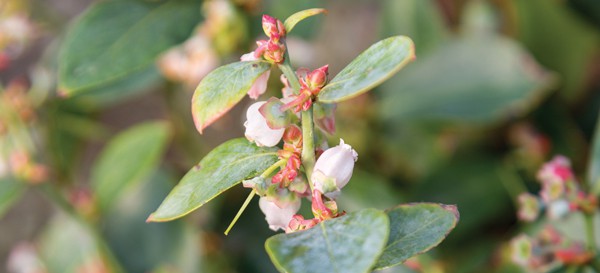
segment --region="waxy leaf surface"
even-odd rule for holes
[[[373,209],[367,209],[322,222],[310,229],[303,231],[287,234],[279,234],[269,238],[265,244],[269,256],[279,271],[292,273],[315,272],[348,273],[360,273],[369,272],[377,259],[380,255],[388,237],[389,229],[389,221],[384,212]]]
[[[242,137],[225,142],[212,151],[186,174],[179,183],[169,194],[159,207],[147,220],[156,222],[169,221],[183,216],[198,208],[223,192],[244,180],[259,175],[278,160],[277,155],[277,148],[270,148],[258,147]]]
[[[390,221],[390,234],[388,243],[374,268],[381,269],[400,264],[411,257],[425,252],[438,245],[456,225],[459,219],[459,215],[456,206],[426,203],[404,204],[387,211]]]
[[[353,98],[374,88],[389,78],[411,61],[415,59],[414,44],[410,38],[402,36],[395,36],[380,41],[370,47],[356,58],[329,82],[319,93],[318,100],[325,103],[333,103],[342,101]]]
[[[184,41],[191,33],[194,27],[199,21],[199,13],[200,5],[199,1],[189,0],[149,1],[123,0],[101,1],[94,5],[83,14],[69,31],[62,47],[59,59],[59,82],[61,91],[66,95],[71,95],[114,82],[120,80],[144,70],[154,65],[157,56],[167,49]]]
[[[218,68],[207,75],[200,83],[196,89],[192,99],[192,113],[197,130],[202,133],[203,129],[215,121],[229,110],[242,99],[260,75],[269,70],[271,66],[268,62],[260,61],[250,61],[246,62],[238,62],[229,64]]]
[[[148,122],[128,129],[114,137],[107,145],[100,155],[98,160],[92,170],[92,185],[101,209],[107,209],[114,203],[123,191],[137,183],[139,183],[153,171],[159,163],[162,156],[166,148],[169,136],[169,129],[168,124],[161,122]]]

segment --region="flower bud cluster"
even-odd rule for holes
[[[264,32],[269,38],[269,40],[260,40],[256,42],[258,47],[254,52],[256,58],[262,57],[271,62],[277,64],[284,62],[286,47],[284,41],[286,35],[286,31],[283,23],[279,20],[268,15],[263,15],[262,20],[262,25]]]
[[[518,216],[520,220],[531,222],[537,219],[542,208],[545,208],[546,215],[549,219],[554,220],[560,219],[571,212],[578,211],[586,213],[593,213],[598,205],[597,198],[592,194],[588,194],[581,189],[572,171],[569,160],[563,156],[556,156],[539,170],[537,177],[541,184],[541,189],[538,197],[528,193],[521,194],[518,199],[519,205]]]
[[[328,65],[324,66],[309,72],[305,73],[299,77],[301,88],[298,95],[290,95],[294,99],[282,107],[283,110],[291,109],[295,112],[305,111],[309,109],[312,105],[314,100],[324,86],[327,82],[328,72]],[[304,70],[299,70],[302,72]]]
[[[550,272],[552,269],[567,265],[582,265],[588,262],[593,258],[594,254],[585,248],[581,243],[570,240],[551,226],[547,225],[534,237],[530,237],[524,234],[522,234],[512,239],[510,243],[512,253],[511,258],[513,262],[530,270],[536,272]]]

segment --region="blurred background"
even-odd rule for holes
[[[516,221],[515,199],[519,193],[540,188],[534,176],[542,164],[558,153],[569,157],[577,174],[583,182],[600,105],[600,1],[596,0],[230,0],[0,0],[0,234],[0,272],[276,272],[264,249],[264,240],[274,234],[267,225],[255,199],[228,237],[222,234],[249,192],[237,186],[181,220],[165,223],[145,223],[145,219],[153,212],[179,179],[211,149],[229,138],[243,137],[243,113],[252,101],[246,99],[200,135],[191,121],[190,100],[194,89],[203,76],[218,66],[239,60],[241,55],[254,49],[254,40],[265,38],[259,21],[263,13],[283,19],[301,9],[323,7],[330,13],[302,21],[286,40],[293,65],[313,69],[329,63],[331,77],[372,44],[391,35],[409,35],[416,44],[417,59],[379,88],[336,107],[336,133],[329,138],[332,145],[341,137],[359,152],[356,171],[339,202],[339,208],[350,212],[369,207],[384,209],[407,202],[439,202],[458,205],[462,220],[442,245],[416,259],[424,272],[526,272],[511,263],[506,245],[515,235],[543,224],[523,225]],[[579,215],[554,223],[575,239],[582,235]],[[273,70],[265,99],[282,91],[278,73]],[[399,266],[383,272],[413,272],[407,267]]]

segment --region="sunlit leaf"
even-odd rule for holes
[[[356,58],[329,82],[320,92],[318,96],[318,100],[325,103],[333,103],[343,101],[357,96],[368,91],[382,83],[397,72],[411,61],[415,59],[414,44],[410,38],[402,36],[395,36],[380,41],[370,47]]]
[[[369,272],[375,262],[379,256],[387,240],[389,231],[389,221],[387,216],[381,211],[373,209],[365,209],[345,216],[325,221],[308,230],[287,234],[278,234],[268,239],[265,244],[266,249],[273,262],[279,271],[293,273],[316,272],[360,273]]]
[[[190,34],[200,18],[200,1],[186,0],[152,1],[118,0],[98,2],[86,11],[76,22],[67,34],[59,59],[59,78],[60,90],[66,95],[71,95],[104,85],[112,83],[144,70],[155,64],[156,57],[162,52],[171,47],[184,41]]]
[[[381,115],[388,120],[398,122],[410,120],[417,120],[489,122],[513,115],[523,114],[545,95],[554,81],[552,75],[539,66],[522,48],[512,41],[501,37],[486,36],[482,37],[467,37],[455,40],[443,46],[423,59],[419,60],[400,75],[394,78],[384,85],[382,104],[380,108]]]
[[[374,268],[381,269],[397,265],[411,257],[425,252],[438,245],[456,225],[459,219],[459,214],[456,206],[427,203],[416,203],[412,204],[401,205],[388,211],[387,213],[390,219],[390,226],[391,230],[387,245]]]
[[[328,10],[324,9],[315,8],[313,9],[309,9],[305,10],[295,13],[287,18],[284,23],[285,28],[288,33],[291,32],[294,27],[301,21],[309,17],[317,15],[322,13],[326,14]]]
[[[169,135],[169,129],[168,124],[161,122],[147,122],[133,127],[121,133],[112,139],[100,155],[92,170],[92,184],[98,203],[102,209],[106,209],[110,207],[126,189],[141,181],[149,175],[158,164],[165,150]]]
[[[242,99],[260,75],[269,70],[271,66],[268,62],[260,61],[250,61],[248,62],[236,62],[218,68],[207,75],[199,84],[194,93],[192,100],[192,112],[196,127],[200,133],[209,125],[215,121],[229,110]]]
[[[225,142],[212,151],[186,174],[179,183],[169,194],[156,211],[150,215],[147,221],[159,222],[172,220],[183,216],[193,211],[220,194],[244,180],[258,175],[277,161],[277,148],[264,148],[258,147],[245,139],[241,138]]]

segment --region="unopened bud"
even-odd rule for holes
[[[316,91],[318,92],[325,85],[327,81],[328,71],[328,65],[326,65],[313,71],[307,74],[306,82],[310,90],[314,92]]]
[[[268,15],[263,15],[262,20],[262,24],[263,30],[267,36],[278,41],[278,40],[286,35],[286,31],[284,26],[282,22],[279,20],[275,18]]]
[[[565,183],[569,180],[573,179],[573,174],[570,165],[570,161],[565,157],[560,155],[555,157],[549,162],[544,164],[538,173],[537,177],[542,183],[551,182],[560,182]]]
[[[259,108],[267,102],[261,101],[253,104],[249,107],[246,114],[247,120],[244,124],[246,128],[245,133],[246,138],[251,142],[255,142],[257,146],[263,146],[272,147],[278,144],[282,138],[284,133],[285,129],[270,129],[265,118],[259,111]]]
[[[275,203],[268,201],[266,197],[261,197],[259,201],[259,206],[261,210],[265,214],[265,218],[269,226],[269,228],[275,231],[279,229],[285,230],[288,226],[294,215],[299,210],[301,202],[300,199],[296,199],[297,201],[290,204],[282,208],[278,207]]]
[[[537,197],[531,194],[527,193],[523,193],[518,196],[519,209],[518,212],[518,218],[523,221],[532,222],[538,217],[540,208],[540,204]]]
[[[343,143],[345,142],[340,138],[340,144],[325,151],[323,153],[318,159],[315,164],[314,170],[311,179],[313,184],[316,189],[324,193],[327,197],[334,198],[338,196],[340,191],[349,181],[352,175],[355,162],[358,156],[355,150],[354,151],[350,145]]]
[[[290,126],[286,128],[283,138],[284,142],[294,144],[300,143],[302,140],[302,132],[301,130],[298,126],[294,125],[290,125]]]

